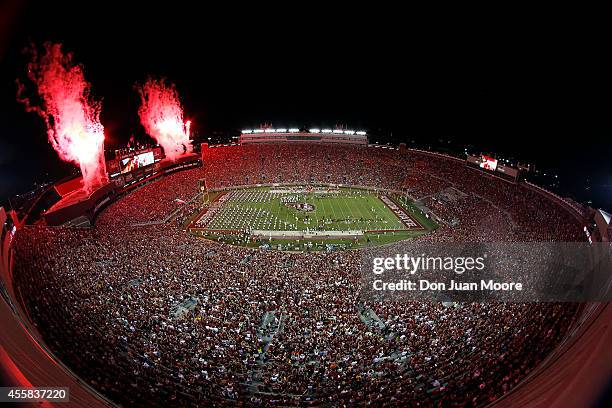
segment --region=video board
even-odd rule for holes
[[[155,160],[153,150],[148,152],[142,153],[131,157],[127,157],[120,160],[121,174],[129,173],[137,169],[145,167],[153,164]]]
[[[497,168],[498,162],[499,161],[495,159],[486,155],[481,155],[479,163],[479,167],[484,169],[486,170],[495,171]]]

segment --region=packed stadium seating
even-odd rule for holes
[[[428,206],[444,222],[439,229],[416,240],[439,242],[584,241],[580,225],[566,208],[525,186],[485,175],[454,159],[412,151],[404,155],[397,150],[371,147],[279,144],[230,146],[208,149],[203,168],[174,173],[127,194],[106,209],[91,229],[26,227],[16,234],[15,280],[21,299],[49,348],[79,376],[114,401],[126,406],[187,406],[196,404],[274,406],[316,405],[347,406],[370,404],[378,406],[458,406],[487,405],[512,389],[552,351],[566,333],[578,311],[576,304],[463,303],[450,306],[439,303],[365,301],[359,298],[361,252],[293,253],[243,248],[195,238],[171,223],[158,223],[177,210],[176,198],[188,202],[197,192],[198,180],[205,178],[210,188],[267,183],[340,183],[404,191]],[[180,221],[199,207],[189,202]],[[180,316],[173,312],[182,306],[186,311]],[[366,316],[377,316],[380,326]]]

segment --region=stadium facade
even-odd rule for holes
[[[353,302],[356,289],[348,273],[358,261],[352,251],[327,254],[296,254],[237,247],[190,237],[180,227],[200,209],[202,179],[207,189],[294,185],[354,186],[392,191],[411,198],[443,226],[422,239],[459,241],[463,239],[610,242],[610,217],[606,212],[585,208],[520,179],[513,169],[496,166],[488,156],[457,158],[429,151],[377,147],[367,143],[366,135],[320,132],[280,132],[242,133],[240,145],[202,146],[201,156],[188,155],[177,162],[166,162],[158,154],[150,164],[121,172],[121,161],[137,154],[118,158],[109,183],[88,197],[76,198],[78,182],[58,184],[46,193],[52,203],[38,224],[0,208],[3,327],[1,355],[5,375],[23,385],[70,385],[74,400],[89,406],[105,406],[112,403],[154,406],[175,403],[186,405],[249,403],[279,405],[322,404],[401,404],[416,400],[426,403],[468,403],[481,406],[585,406],[592,402],[608,372],[611,308],[608,303],[488,306],[467,305],[457,310],[422,305],[402,310]],[[424,317],[446,314],[466,321],[458,328],[438,320],[436,324],[448,330],[443,337]],[[220,274],[232,275],[236,270],[259,284],[238,290],[240,278],[218,287]],[[284,279],[304,277],[324,268],[331,274],[297,284],[298,294]],[[320,280],[333,279],[335,273],[340,283],[330,292],[320,287]],[[396,355],[368,354],[391,343]],[[194,275],[191,266],[211,272],[212,277]],[[187,318],[164,315],[182,308]],[[116,386],[117,382],[137,384],[137,390]],[[462,355],[467,343],[480,352]],[[256,272],[265,270],[270,274],[266,281]],[[317,287],[321,298],[309,296]],[[442,341],[443,348],[425,346]],[[424,318],[412,321],[404,313]],[[406,358],[410,368],[399,370]],[[522,332],[533,336],[528,343]],[[86,230],[72,225],[91,225]]]

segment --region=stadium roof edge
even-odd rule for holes
[[[612,215],[601,209],[599,209],[599,211],[602,215],[607,224],[609,225],[612,218]]]

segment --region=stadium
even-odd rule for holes
[[[377,14],[376,6],[248,3],[72,3],[7,0],[0,3],[0,309],[0,405],[26,407],[279,407],[608,408],[612,399],[612,165],[609,67],[603,26],[591,22],[589,30],[575,30],[568,18],[539,18],[528,12],[505,26],[497,14],[473,24],[453,15],[456,29],[434,14],[395,12],[388,4]]]
[[[84,197],[79,193],[80,179],[62,180],[37,198],[32,214],[0,211],[2,227],[2,274],[5,315],[2,354],[3,366],[13,366],[12,375],[48,385],[70,385],[72,402],[84,406],[584,406],[593,397],[597,374],[605,380],[607,344],[611,311],[607,302],[481,302],[392,302],[360,298],[362,251],[371,248],[393,249],[406,243],[500,242],[611,242],[610,215],[558,196],[520,178],[520,171],[484,155],[456,157],[432,151],[370,143],[367,134],[343,129],[245,129],[236,143],[199,146],[199,151],[170,161],[159,147],[121,152],[106,164],[109,181]],[[29,355],[29,363],[10,358],[19,353]],[[595,374],[580,379],[576,372]]]

